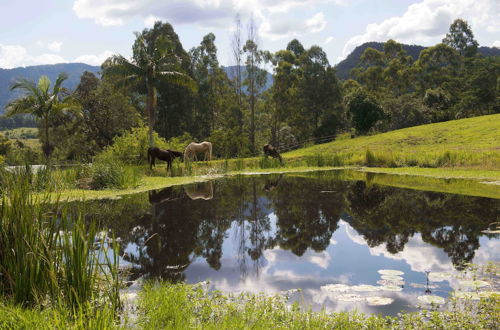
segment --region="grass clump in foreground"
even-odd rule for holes
[[[203,285],[195,285],[160,283],[147,283],[139,299],[139,317],[137,325],[144,329],[185,329],[189,328],[202,329],[354,329],[366,328],[371,329],[494,329],[500,316],[500,297],[494,296],[474,302],[452,304],[449,311],[426,311],[404,314],[397,317],[385,317],[352,312],[337,313],[302,311],[297,304],[289,305],[285,297],[245,294],[234,296],[223,295],[219,292],[208,292]]]
[[[0,202],[0,328],[26,328],[39,315],[39,321],[46,317],[52,319],[57,315],[56,323],[67,324],[94,322],[113,322],[120,307],[117,250],[116,244],[99,235],[95,224],[86,222],[81,214],[69,214],[62,205],[49,200],[49,195],[33,195],[30,177],[25,175],[6,175],[1,172],[2,198]],[[28,323],[18,327],[17,321]],[[36,328],[45,326],[42,321]]]

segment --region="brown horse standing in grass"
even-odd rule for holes
[[[169,149],[165,150],[161,149],[157,147],[150,147],[147,152],[148,156],[148,161],[150,165],[150,170],[154,165],[155,167],[155,159],[157,158],[160,160],[166,161],[167,163],[167,171],[171,169],[172,163],[175,158],[178,157],[182,159],[183,153],[181,152],[170,150]]]
[[[274,158],[279,159],[280,163],[283,164],[283,161],[281,156],[277,150],[276,148],[269,144],[265,144],[267,145],[264,145],[263,150],[265,157],[270,156]]]

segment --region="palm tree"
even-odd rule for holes
[[[158,21],[152,29],[146,29],[141,33],[135,33],[136,37],[133,47],[133,53],[132,60],[127,59],[121,55],[114,55],[103,64],[103,74],[118,77],[118,81],[124,85],[133,86],[138,88],[138,90],[146,93],[146,113],[148,117],[149,135],[149,143],[151,147],[154,146],[153,135],[155,120],[158,90],[159,86],[162,82],[166,82],[184,86],[194,89],[194,84],[192,79],[182,71],[179,58],[175,52],[175,47],[172,41],[162,31],[165,25]]]
[[[62,87],[62,83],[69,77],[64,73],[60,73],[57,78],[51,91],[50,89],[51,81],[47,76],[41,76],[37,84],[33,81],[25,79],[21,79],[11,85],[10,91],[18,89],[24,91],[24,95],[8,104],[6,108],[6,115],[11,116],[19,114],[30,114],[34,116],[40,121],[44,130],[44,140],[42,146],[43,152],[47,158],[53,149],[49,139],[49,131],[50,121],[56,113],[63,111],[76,106],[72,103],[63,101],[63,96],[67,93],[66,89]]]

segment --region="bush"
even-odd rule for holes
[[[120,161],[107,157],[99,157],[90,167],[90,188],[93,189],[118,188],[116,189],[123,188],[133,187],[138,184],[139,176],[136,169],[120,162]]]

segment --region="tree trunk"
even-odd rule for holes
[[[154,147],[153,131],[154,130],[155,122],[155,111],[156,107],[157,99],[156,87],[152,86],[148,86],[147,93],[147,97],[146,110],[148,117],[148,123],[149,129],[148,133],[149,141],[149,145],[150,147]]]

